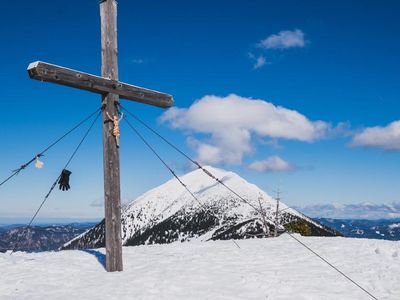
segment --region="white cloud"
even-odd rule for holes
[[[262,56],[259,56],[256,60],[255,64],[254,64],[253,68],[256,69],[263,67],[266,63],[266,61],[265,57],[261,55]]]
[[[298,47],[304,47],[306,43],[304,38],[304,34],[301,30],[297,29],[293,31],[288,30],[281,31],[277,34],[270,35],[259,43],[258,46],[262,48],[269,49],[282,49]]]
[[[294,171],[295,167],[291,164],[278,156],[271,156],[267,158],[268,159],[255,161],[248,165],[248,168],[255,171],[262,172],[287,172]]]
[[[254,61],[253,68],[254,69],[258,69],[262,67],[267,64],[267,63],[266,59],[264,55],[259,55],[257,58],[254,54],[250,53],[249,54],[249,58],[250,58]]]
[[[205,96],[194,103],[188,108],[171,108],[160,117],[160,121],[168,123],[172,128],[183,129],[190,137],[188,141],[197,151],[197,159],[204,163],[219,164],[219,163],[240,164],[244,156],[254,152],[253,144],[256,137],[261,138],[266,137],[276,139],[286,139],[310,142],[325,136],[330,129],[330,125],[322,121],[311,121],[299,112],[281,107],[260,99],[252,99],[232,94],[225,97],[220,97],[212,95]],[[197,133],[205,135],[206,139],[201,140],[192,136]]]
[[[142,59],[138,58],[134,59],[132,59],[131,62],[135,64],[142,64],[146,62]]]
[[[350,145],[353,146],[372,147],[381,148],[387,150],[391,150],[400,151],[400,121],[395,121],[384,127],[379,126],[366,128],[361,132],[354,136]]]

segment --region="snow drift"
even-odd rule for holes
[[[229,241],[174,243],[167,245],[151,245],[132,247],[123,247],[124,272],[107,273],[103,267],[105,250],[66,251],[33,253],[17,252],[10,257],[9,253],[0,254],[0,299],[26,299],[33,300],[54,299],[61,300],[82,299],[89,300],[110,299],[129,300],[133,299],[196,300],[212,299],[217,300],[267,299],[280,300],[308,300],[312,299],[335,300],[366,300],[371,298],[287,235],[283,233],[279,238],[238,240],[239,248]],[[400,242],[390,241],[346,238],[297,237],[374,295],[381,300],[400,300]]]

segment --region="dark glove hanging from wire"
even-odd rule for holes
[[[69,181],[69,177],[72,172],[66,169],[63,169],[61,173],[60,178],[58,182],[59,185],[59,189],[63,191],[66,191],[70,189]]]

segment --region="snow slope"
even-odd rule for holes
[[[178,240],[188,240],[199,237],[201,240],[214,239],[245,238],[251,235],[262,234],[264,226],[261,211],[265,212],[269,229],[272,230],[276,201],[255,185],[248,182],[235,173],[207,166],[205,168],[221,180],[224,184],[232,189],[245,200],[239,198],[226,188],[208,176],[200,169],[190,172],[179,178],[197,198],[197,200],[174,178],[142,195],[128,205],[122,213],[122,237],[124,245],[131,245],[161,243],[166,243]],[[284,203],[280,203],[280,209],[282,213],[280,219],[282,225],[300,220],[307,226],[311,235],[325,235],[334,236],[337,232],[331,231],[296,211],[287,207]],[[66,244],[63,249],[71,249],[100,247],[104,246],[104,221],[95,228],[85,233]]]
[[[123,248],[124,264],[124,271],[120,273],[106,273],[98,260],[105,249],[88,252],[76,250],[55,252],[30,253],[0,254],[0,299],[31,300],[54,299],[66,300],[75,299],[202,299],[322,299],[326,300],[349,299],[371,299],[367,295],[305,249],[285,234],[277,238],[239,240],[240,249],[231,241],[213,241],[205,243],[197,241],[164,245],[149,245]],[[400,242],[334,237],[297,237],[311,247],[381,300],[386,299],[400,299]]]

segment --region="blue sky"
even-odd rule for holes
[[[400,125],[392,122],[399,120],[400,64],[398,1],[133,1],[120,0],[119,5],[119,57],[120,79],[133,84],[167,92],[174,96],[176,109],[166,113],[161,109],[130,102],[125,105],[194,157],[203,157],[204,162],[235,171],[271,194],[278,184],[282,187],[287,204],[299,206],[314,203],[355,203],[360,202],[387,203],[399,200],[399,175]],[[41,60],[96,74],[100,73],[100,38],[98,1],[61,1],[16,1],[5,4],[6,13],[0,21],[2,69],[2,114],[0,178],[4,177],[85,116],[96,109],[99,104],[99,95],[31,80],[27,77],[26,68],[31,61]],[[100,217],[104,210],[92,204],[102,198],[102,153],[101,126],[99,122],[70,167],[72,189],[66,193],[55,191],[42,213],[41,217]],[[1,210],[0,217],[29,217],[40,202],[83,133],[81,130],[46,154],[44,169],[29,168],[0,189]],[[170,175],[132,133],[122,126],[121,157],[122,195],[127,201],[169,179]],[[184,159],[149,135],[169,162],[181,167],[185,165]],[[210,103],[227,105],[226,113],[213,116],[208,110]],[[214,150],[232,152],[232,159],[216,154]],[[300,123],[286,118],[294,113],[301,119]],[[253,113],[258,112],[263,116],[264,108],[266,117],[253,118]],[[199,104],[205,113],[195,115]],[[242,114],[236,103],[245,107]],[[317,121],[321,122],[323,129],[317,129]],[[221,129],[226,128],[233,134],[228,134]],[[245,111],[254,104],[254,110]]]

